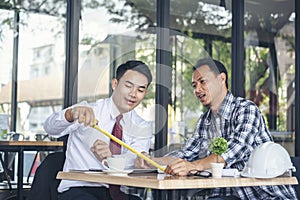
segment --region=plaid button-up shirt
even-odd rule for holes
[[[214,130],[212,125],[214,125],[211,116],[212,114],[210,110],[204,113],[199,119],[193,135],[192,137],[188,139],[181,149],[170,153],[168,155],[184,159],[189,161],[193,161],[210,155],[209,146],[210,140],[217,134],[225,138],[228,142],[228,149],[222,156],[226,163],[226,168],[235,168],[239,170],[243,170],[254,148],[267,141],[272,141],[272,137],[267,128],[263,117],[257,106],[252,102],[243,98],[233,96],[229,91],[216,115],[219,119],[219,126],[217,129],[222,133],[210,133]],[[292,186],[260,186],[258,187],[246,187],[224,188],[217,188],[210,190],[208,196],[212,197],[217,196],[235,195],[242,199],[297,199],[295,191]]]

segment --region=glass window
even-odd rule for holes
[[[14,12],[0,8],[0,65],[0,118],[1,116],[0,123],[0,139],[6,139],[7,137],[6,133],[10,131],[9,126],[10,126],[9,122],[10,112],[11,94],[12,62],[12,54],[13,52],[11,48],[13,44],[13,32],[11,26],[13,20]]]
[[[0,4],[0,117],[4,118],[5,123],[0,124],[0,138],[10,129],[10,124],[13,60],[17,59],[18,63],[17,132],[23,132],[27,138],[32,138],[33,132],[43,131],[42,125],[47,116],[54,111],[62,107],[63,94],[65,55],[66,0],[55,1],[23,0],[19,5],[15,5],[15,1],[8,0]],[[99,1],[81,0],[82,5],[79,35],[78,96],[78,101],[86,100],[90,102],[110,96],[112,90],[110,84],[117,66],[130,59],[140,59],[149,65],[153,73],[154,81],[144,102],[138,107],[138,111],[145,119],[154,121],[155,99],[156,35],[157,30],[156,7],[156,1],[126,0]],[[267,1],[245,0],[245,13],[244,17],[245,33],[245,83],[243,87],[247,98],[255,102],[263,112],[269,128],[276,142],[283,144],[293,156],[294,152],[295,106],[295,87],[294,83],[295,71],[295,59],[294,0],[281,1],[273,0]],[[231,76],[231,30],[232,24],[231,1],[203,1],[188,0],[184,1],[175,0],[170,2],[170,43],[172,54],[172,85],[170,89],[168,116],[169,144],[182,143],[193,131],[196,121],[204,109],[194,97],[190,84],[192,71],[191,66],[200,58],[208,55],[223,62],[229,71],[229,80]],[[14,15],[17,8],[20,13],[19,32],[14,34]],[[13,58],[14,36],[18,39],[18,55]]]
[[[170,28],[179,31],[172,34],[177,35],[172,38],[173,73],[172,86],[172,94],[169,112],[169,130],[168,140],[170,150],[180,147],[179,143],[182,143],[193,134],[197,122],[200,116],[206,109],[201,104],[194,95],[191,84],[192,74],[192,67],[200,58],[209,57],[219,60],[224,63],[228,70],[230,78],[231,64],[231,46],[230,42],[231,32],[231,18],[230,5],[219,6],[219,2],[198,1],[190,0],[188,2],[176,1],[171,1],[170,6]]]
[[[1,68],[1,79],[0,102],[0,113],[2,112],[10,115],[11,111],[11,83],[13,59],[18,59],[17,87],[17,112],[16,131],[24,133],[26,139],[30,139],[34,140],[35,133],[44,131],[42,125],[45,120],[55,109],[57,105],[62,105],[63,95],[64,62],[65,58],[65,36],[64,32],[66,20],[65,21],[66,1],[51,1],[41,2],[37,0],[35,1],[23,1],[18,5],[13,4],[16,1],[5,1],[7,5],[1,4],[2,8],[0,17],[1,31],[0,35],[3,39],[0,43],[0,60],[1,66],[7,66]],[[16,58],[12,57],[13,47],[13,24],[14,11],[19,9],[19,33],[15,33],[18,37],[18,53]]]
[[[155,14],[156,6],[154,2],[134,1],[130,4],[123,0],[105,1],[96,1],[91,5],[88,0],[81,0],[83,5],[80,24],[78,82],[78,101],[84,101],[92,102],[98,99],[109,97],[112,91],[111,86],[111,80],[113,77],[116,69],[120,64],[132,59],[144,61],[150,67],[153,77],[155,81],[155,55],[156,41],[155,32],[147,29],[150,25],[146,15],[150,13]],[[154,116],[153,110],[154,104],[154,87],[155,83],[153,81],[144,100],[136,109],[139,114],[148,121],[154,121]]]
[[[295,18],[294,9],[294,0],[284,1],[270,1],[266,6],[264,1],[250,1],[245,0],[245,73],[246,80],[245,89],[246,97],[254,101],[262,111],[264,115],[270,131],[273,136],[275,141],[283,145],[291,155],[294,155],[294,130],[295,126],[294,117],[294,108],[295,102],[294,98],[295,92],[294,84],[295,70],[295,37],[294,22]]]

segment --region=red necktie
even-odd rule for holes
[[[128,198],[128,196],[122,192],[120,190],[120,186],[118,185],[109,185],[109,189],[110,195],[113,200],[127,200]],[[112,135],[116,137],[121,140],[122,140],[122,127],[120,123],[120,119],[121,120],[123,116],[121,114],[117,116],[116,120],[112,133]],[[115,140],[110,140],[110,149],[112,154],[114,155],[121,154],[121,145],[114,141]]]
[[[116,137],[121,140],[122,140],[122,127],[120,123],[120,120],[124,117],[121,114],[117,116],[115,124],[113,128],[112,135]],[[121,154],[121,145],[116,142],[115,141],[111,139],[110,142],[110,149],[112,154],[114,155]]]

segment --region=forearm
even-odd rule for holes
[[[56,112],[49,116],[46,120],[44,124],[44,128],[46,132],[50,135],[55,137],[59,137],[66,134],[62,133],[73,123],[68,122],[65,117],[65,110],[57,112]]]
[[[179,158],[177,158],[170,156],[166,156],[164,157],[158,157],[154,158],[156,157],[151,157],[151,159],[161,165],[167,165],[173,162],[178,159]]]
[[[224,159],[220,156],[214,155],[216,154],[212,154],[202,159],[196,160],[191,162],[192,164],[196,169],[201,171],[202,170],[210,169],[211,167],[211,163],[214,162],[224,163],[224,167],[226,164],[226,163]],[[164,157],[151,157],[152,160],[160,164],[161,165],[166,165],[171,164],[180,159],[180,158],[175,157],[171,156],[166,156]]]
[[[201,170],[206,170],[211,168],[211,163],[216,162],[220,163],[224,163],[224,167],[226,164],[226,163],[224,159],[220,156],[214,155],[216,154],[212,154],[202,159],[194,161],[195,164],[197,169],[198,170],[203,171]]]
[[[152,160],[162,166],[167,166],[167,165],[172,163],[173,162],[179,158],[171,157],[172,156],[161,157],[154,157],[150,156],[152,157],[148,157]],[[153,166],[149,163],[147,163],[148,168],[156,168]],[[142,159],[141,157],[140,159]],[[144,162],[146,162],[145,160]]]
[[[170,156],[162,157],[155,157],[151,156],[145,152],[142,152],[142,154],[153,161],[162,166],[165,166],[172,163],[173,162],[179,158],[172,157]],[[138,168],[142,168],[146,169],[151,168],[155,168],[154,166],[149,163],[145,160],[140,157],[137,157],[136,161],[135,159],[135,167]]]

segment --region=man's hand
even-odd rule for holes
[[[191,170],[197,169],[196,163],[187,161],[182,159],[178,159],[173,162],[167,165],[167,167],[164,172],[167,174],[183,176],[186,176],[189,172]]]
[[[109,148],[109,145],[103,141],[98,139],[94,142],[94,143],[90,150],[92,151],[96,158],[100,161],[102,161],[102,160],[112,156],[112,154]]]
[[[92,126],[94,125],[95,117],[93,109],[91,107],[83,106],[78,106],[68,109],[67,110],[65,113],[65,117],[67,121],[72,122],[76,120],[78,120],[79,123],[84,123],[85,126]]]
[[[135,168],[147,169],[152,168],[153,168],[153,166],[149,164],[143,159],[139,157],[138,156],[135,160],[134,164]],[[146,153],[147,152],[142,152],[142,154],[151,159],[151,156]]]

